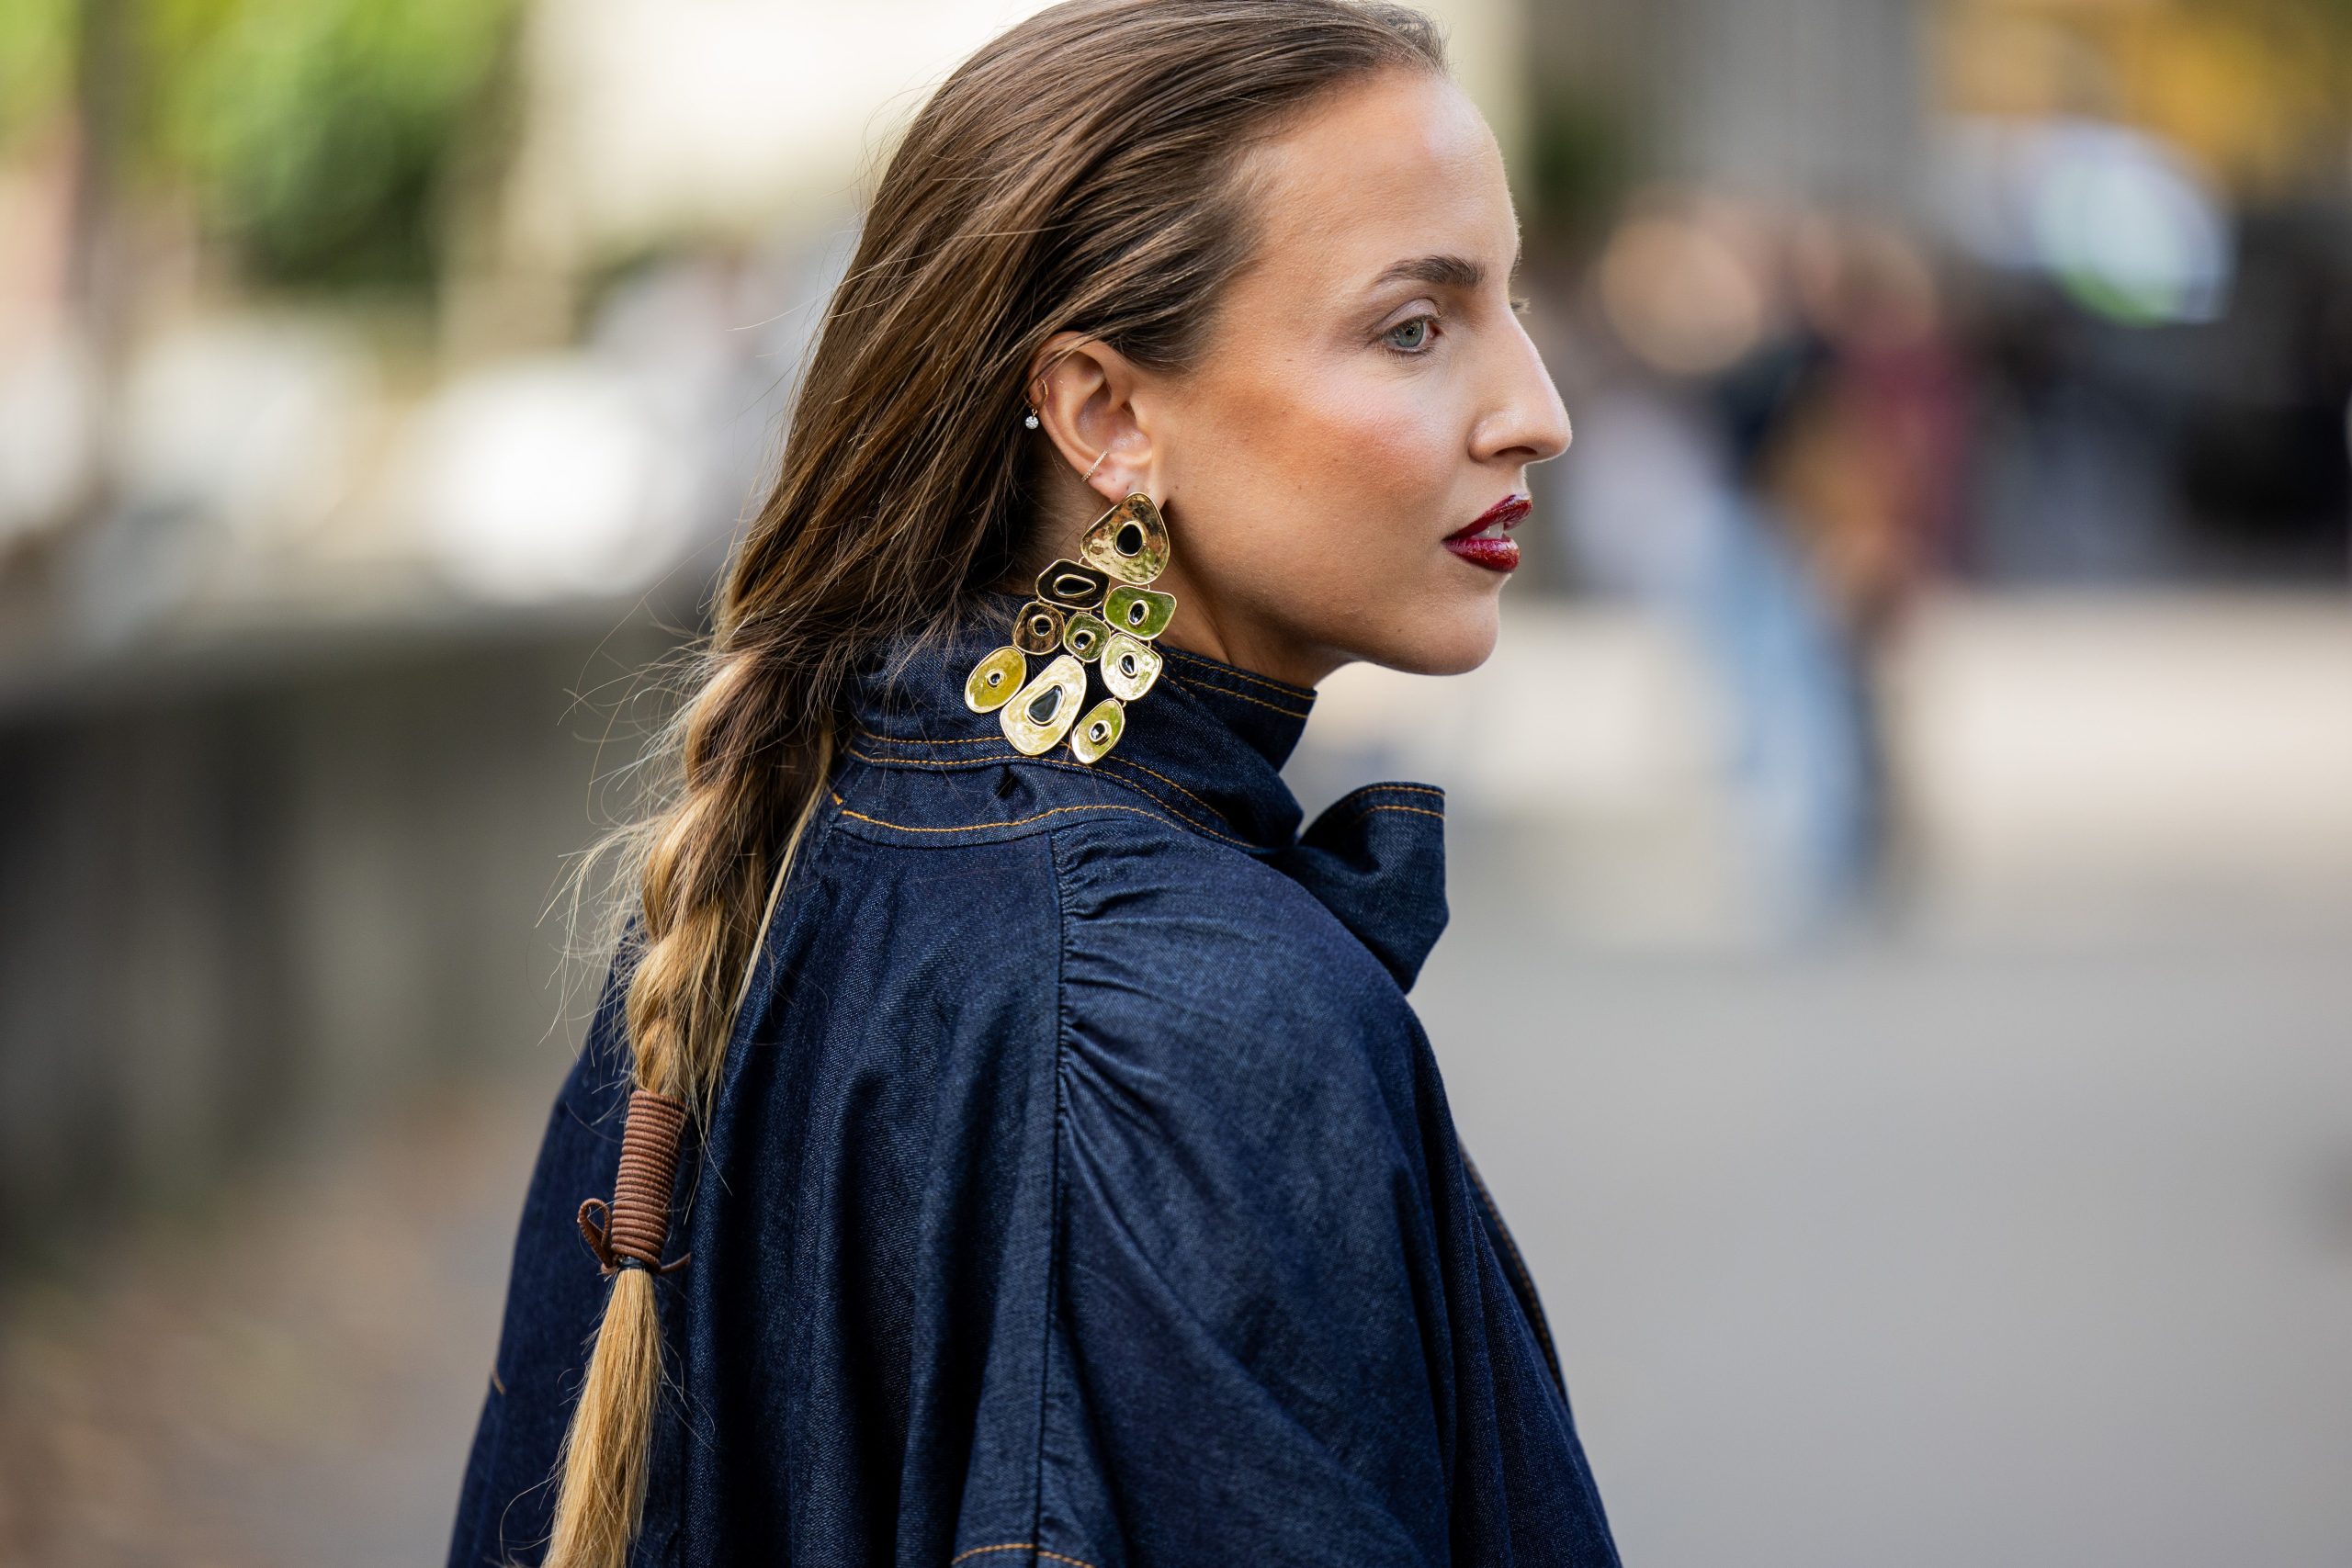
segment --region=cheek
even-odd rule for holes
[[[1463,446],[1446,401],[1408,376],[1369,374],[1345,367],[1320,366],[1233,378],[1214,395],[1220,432],[1207,454],[1206,487],[1244,536],[1274,533],[1294,573],[1304,552],[1318,559],[1317,573],[1342,579],[1380,577],[1402,557],[1426,554],[1444,529],[1436,526],[1457,482]]]

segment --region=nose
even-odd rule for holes
[[[1548,460],[1566,452],[1573,437],[1568,414],[1534,344],[1514,319],[1497,365],[1495,396],[1474,434],[1474,455],[1479,461],[1524,465]]]

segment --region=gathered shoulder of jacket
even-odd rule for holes
[[[1458,1147],[1433,1055],[1405,994],[1444,922],[1442,795],[1426,785],[1385,783],[1351,793],[1306,826],[1280,774],[1315,694],[1178,650],[1100,762],[1022,756],[960,699],[964,672],[1000,638],[1012,605],[989,604],[964,633],[879,661],[856,692],[856,725],[778,902],[729,1043],[708,1134],[681,1162],[672,1247],[693,1260],[657,1284],[669,1359],[637,1562],[1169,1568],[1240,1561],[1304,1564],[1604,1564],[1617,1562],[1539,1304],[1501,1221]],[[606,1287],[571,1222],[580,1200],[610,1192],[628,1078],[617,966],[552,1115],[525,1208],[498,1357],[463,1485],[451,1563],[535,1561],[547,1535],[552,1467]]]

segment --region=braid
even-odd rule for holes
[[[739,994],[731,982],[748,965],[767,897],[807,821],[833,750],[828,735],[802,748],[801,765],[789,770],[800,808],[780,849],[769,823],[781,792],[745,743],[763,687],[757,653],[742,649],[712,658],[707,676],[676,721],[684,774],[676,801],[644,825],[639,881],[643,946],[629,981],[626,1007],[636,1088],[682,1100],[707,1119]],[[566,1438],[548,1564],[614,1564],[622,1562],[642,1508],[652,1415],[663,1361],[653,1275],[641,1268],[616,1269],[574,1417]],[[598,1463],[571,1462],[580,1454],[598,1456]]]

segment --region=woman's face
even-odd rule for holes
[[[1523,513],[1527,467],[1562,453],[1571,437],[1565,409],[1511,303],[1518,229],[1497,143],[1476,109],[1447,79],[1400,70],[1345,89],[1249,156],[1261,237],[1256,256],[1219,299],[1201,357],[1185,374],[1163,377],[1124,362],[1061,363],[1077,382],[1050,388],[1063,451],[1080,467],[1108,447],[1090,484],[1108,501],[1142,489],[1162,503],[1172,536],[1173,563],[1157,584],[1179,600],[1165,641],[1305,685],[1353,659],[1423,673],[1460,672],[1484,661],[1497,639],[1498,598],[1518,554],[1510,540],[1448,541],[1501,508],[1505,522]]]

